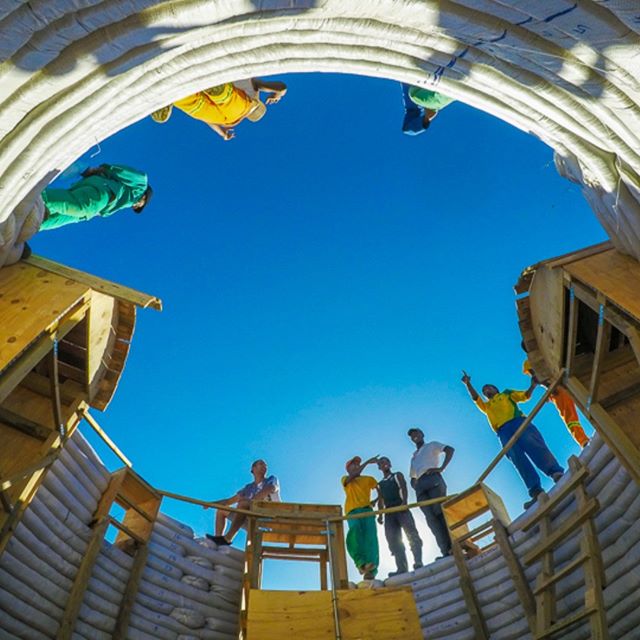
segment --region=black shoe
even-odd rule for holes
[[[32,255],[32,251],[29,245],[25,242],[24,245],[20,260],[24,260],[28,258]]]
[[[420,561],[414,562],[413,569],[416,570],[423,567],[424,566],[422,562]]]
[[[534,492],[530,500],[526,501],[523,505],[524,510],[526,510],[535,504],[537,501],[538,496],[543,492],[542,488]]]

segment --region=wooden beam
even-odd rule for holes
[[[162,311],[162,301],[158,298],[89,274],[36,255],[31,255],[25,262],[39,268],[86,285],[95,290],[115,298],[143,308],[151,308]]]
[[[584,618],[588,617],[594,613],[595,609],[594,607],[590,607],[577,612],[551,625],[543,631],[539,632],[535,635],[535,640],[543,640],[543,639],[556,634],[560,631],[583,620]]]
[[[584,553],[580,553],[577,557],[566,565],[559,571],[553,574],[547,578],[539,582],[534,589],[534,594],[536,595],[546,590],[581,566],[588,558]]]
[[[587,402],[587,410],[593,402],[597,402],[600,377],[604,358],[608,351],[611,332],[611,325],[606,321],[605,312],[605,305],[601,303],[600,307],[595,351],[589,390],[589,396]]]
[[[53,418],[55,426],[58,430],[63,430],[63,424],[58,369],[58,361],[56,349],[58,345],[54,344],[54,348],[50,352],[48,365]]]
[[[527,579],[517,556],[514,552],[509,540],[508,532],[505,526],[498,520],[494,519],[492,523],[495,534],[495,540],[500,549],[509,571],[521,604],[531,632],[535,633],[535,619],[536,611],[534,598]]]
[[[143,543],[145,542],[143,538],[121,522],[112,516],[107,516],[108,523],[121,531],[135,541],[139,543]]]
[[[459,582],[474,632],[475,640],[489,640],[489,635],[475,591],[470,573],[467,566],[463,551],[457,541],[452,540],[452,551],[459,573]]]
[[[58,632],[55,640],[71,640],[76,621],[83,601],[88,582],[91,576],[95,562],[101,550],[105,535],[109,522],[108,518],[104,518],[95,524],[92,534],[75,578]]]
[[[107,445],[120,459],[127,467],[132,467],[132,463],[122,452],[95,420],[89,412],[87,408],[82,412],[82,416],[103,440]]]
[[[550,533],[528,552],[524,555],[523,560],[527,565],[531,564],[548,551],[556,546],[588,519],[592,517],[599,509],[599,503],[595,498],[591,498],[586,504],[584,508],[578,511],[573,517],[565,519],[560,526],[552,533]]]
[[[111,640],[125,640],[127,633],[131,614],[135,601],[139,585],[143,571],[146,565],[148,554],[148,547],[145,543],[137,549],[125,590],[120,606],[113,635]]]
[[[44,469],[54,462],[57,458],[57,453],[54,452],[49,454],[40,460],[12,474],[8,477],[0,478],[0,492],[3,492],[13,486],[19,481],[39,470]]]
[[[572,282],[569,288],[570,299],[569,306],[569,318],[567,328],[565,350],[566,348],[565,363],[565,376],[568,377],[571,375],[575,353],[577,336],[578,318],[578,304],[576,300],[574,287]]]
[[[52,429],[42,425],[1,406],[0,409],[0,422],[20,431],[34,438],[44,441],[51,435]]]

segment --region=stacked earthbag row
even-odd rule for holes
[[[99,500],[109,481],[109,473],[83,437],[77,431],[47,473],[41,486],[0,558],[0,628],[2,640],[38,640],[54,638],[59,628],[72,586],[92,533],[89,525]],[[132,639],[169,638],[231,638],[237,624],[243,563],[243,553],[235,549],[216,550],[214,543],[198,543],[189,528],[161,514],[150,542],[148,559],[131,617],[127,637]],[[112,637],[120,605],[133,561],[132,557],[105,541],[95,563],[74,630],[74,639],[107,640]]]
[[[640,489],[606,445],[596,436],[582,453],[581,460],[589,469],[587,493],[598,498],[600,505],[595,521],[605,569],[604,598],[611,640],[636,640],[640,621]],[[474,640],[474,634],[467,608],[459,584],[459,576],[453,558],[446,558],[412,573],[387,580],[386,585],[412,585],[425,636],[433,640]],[[523,610],[505,561],[497,547],[467,561],[481,609],[491,637],[501,640],[520,640],[531,637]],[[582,571],[578,570],[558,581],[556,591],[558,617],[565,617],[584,606],[584,579]],[[539,542],[537,526],[524,533],[521,528],[535,514],[535,507],[514,521],[509,528],[511,546],[522,563],[522,557]],[[554,552],[555,570],[559,570],[579,555],[580,534],[571,537]],[[555,528],[577,510],[574,499],[570,495],[558,507],[551,526]],[[564,631],[563,640],[591,640],[587,622]],[[533,588],[540,570],[540,562],[524,568],[529,585]],[[568,473],[561,483],[568,482]]]

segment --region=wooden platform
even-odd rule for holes
[[[275,591],[251,590],[248,617],[247,640],[327,640],[336,638],[331,591]],[[412,590],[407,588],[394,588],[343,590],[337,591],[341,634],[341,640],[417,640],[423,638]]]

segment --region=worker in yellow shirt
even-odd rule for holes
[[[462,380],[478,409],[486,415],[491,426],[498,436],[504,447],[524,421],[525,417],[518,404],[528,401],[537,385],[537,381],[533,378],[530,387],[525,391],[516,391],[507,389],[501,392],[496,386],[489,384],[483,385],[482,392],[486,400],[481,397],[472,385],[470,376],[464,370]],[[525,509],[535,503],[537,497],[542,491],[540,477],[533,465],[557,482],[565,472],[549,449],[540,433],[534,425],[530,423],[506,455],[512,462],[527,487],[531,500],[524,504]]]
[[[362,471],[367,465],[377,463],[380,457],[375,456],[362,463],[360,456],[355,456],[346,463],[347,475],[342,477],[341,481],[346,497],[344,510],[347,515],[370,512],[372,516],[348,520],[348,531],[346,539],[347,550],[364,579],[374,579],[377,572],[379,561],[379,551],[376,526],[373,514],[371,492],[377,489],[378,482],[373,476],[361,476]],[[378,495],[375,500],[379,499]]]
[[[173,104],[158,110],[151,114],[152,119],[159,123],[164,123],[171,117],[173,105],[191,117],[206,123],[225,140],[229,140],[235,137],[234,127],[245,119],[254,122],[258,121],[266,114],[266,106],[260,99],[260,92],[264,92],[269,94],[265,104],[275,104],[286,94],[287,88],[284,83],[277,81],[264,81],[258,78],[252,78],[215,86],[180,99]]]
[[[563,386],[558,385],[549,398],[549,402],[553,403],[570,433],[577,443],[583,448],[589,443],[589,438],[586,434],[579,420],[575,403],[567,390]],[[523,362],[523,373],[534,378],[535,374],[528,359]]]

